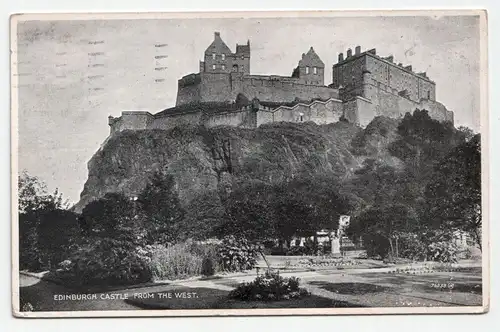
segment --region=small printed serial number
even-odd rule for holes
[[[432,288],[443,289],[452,289],[454,288],[454,284],[452,283],[432,283],[431,286]]]

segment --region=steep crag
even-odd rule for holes
[[[206,197],[219,197],[230,190],[232,185],[238,181],[253,181],[276,182],[299,175],[321,173],[326,173],[341,179],[349,178],[368,156],[384,157],[387,146],[396,136],[394,131],[397,124],[396,120],[376,118],[376,126],[381,128],[368,127],[364,130],[352,124],[345,122],[323,125],[311,123],[275,123],[263,125],[256,129],[244,129],[232,127],[218,127],[209,129],[202,127],[185,127],[168,130],[144,130],[124,131],[112,136],[88,163],[89,176],[82,192],[80,200],[73,209],[79,213],[87,203],[102,196],[109,192],[120,192],[130,197],[137,196],[146,185],[153,174],[158,171],[173,175],[182,204],[187,206],[202,195]]]

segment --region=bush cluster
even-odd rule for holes
[[[460,248],[452,241],[424,240],[419,237],[415,234],[405,234],[405,236],[401,239],[402,247],[400,254],[401,258],[404,258],[415,261],[432,261],[444,263],[456,263],[460,255]]]
[[[299,287],[300,279],[295,277],[286,278],[281,276],[276,272],[267,271],[264,275],[259,276],[253,281],[239,284],[234,290],[230,292],[229,297],[235,299],[246,301],[277,301],[295,299],[309,295],[309,294],[306,290]]]
[[[222,270],[231,272],[248,270],[253,268],[256,264],[256,260],[258,253],[258,249],[256,246],[252,245],[244,238],[237,238],[233,236],[227,236],[222,241],[222,242],[218,247],[218,255]]]
[[[75,251],[70,261],[63,264],[66,271],[72,278],[74,283],[81,285],[105,286],[108,285],[127,285],[141,283],[150,281],[152,277],[152,272],[149,264],[151,259],[143,248],[110,238],[93,238],[93,240],[81,245],[79,249]]]

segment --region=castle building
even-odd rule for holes
[[[111,134],[124,130],[148,129],[169,129],[183,124],[202,125],[209,127],[224,125],[251,128],[255,128],[265,123],[282,121],[291,122],[305,122],[310,121],[320,124],[338,122],[341,118],[365,127],[374,117],[382,115],[395,118],[400,118],[416,109],[426,109],[431,117],[440,121],[453,121],[453,112],[447,110],[445,106],[436,101],[436,84],[424,73],[414,73],[412,67],[394,63],[393,56],[383,57],[378,56],[374,48],[361,53],[361,46],[356,46],[354,55],[351,48],[346,51],[346,58],[341,52],[332,68],[332,84],[325,85],[325,65],[312,46],[303,54],[290,76],[266,75],[251,75],[251,49],[249,39],[245,45],[236,45],[236,51],[232,51],[222,39],[219,32],[215,32],[213,41],[204,52],[203,60],[199,64],[199,72],[186,75],[178,80],[178,88],[176,106],[154,114],[138,111],[124,111],[120,117],[109,117]]]
[[[440,121],[453,121],[453,113],[447,110],[444,105],[436,101],[436,83],[429,79],[425,72],[413,73],[411,65],[395,64],[393,56],[381,57],[376,55],[376,49],[371,49],[362,53],[360,46],[356,46],[354,55],[349,48],[345,59],[343,53],[338,54],[338,61],[332,68],[332,87],[339,90],[340,98],[346,106],[355,102],[358,112],[345,114],[349,116],[355,116],[355,120],[360,123],[369,122],[374,116],[383,115],[390,117],[401,117],[407,112],[411,112],[415,109],[426,109],[432,117]]]
[[[214,40],[206,50],[204,54],[204,61],[200,61],[200,72],[215,73],[221,73],[240,72],[244,74],[250,74],[250,41],[248,40],[246,45],[236,45],[236,52],[232,53],[230,49],[221,38],[219,32],[214,32]]]
[[[338,90],[324,85],[324,64],[312,47],[302,57],[293,71],[291,76],[267,75],[252,75],[250,71],[251,54],[250,41],[245,45],[236,45],[236,52],[232,52],[222,39],[219,32],[215,32],[214,39],[205,51],[204,56],[204,61],[200,61],[200,73],[192,73],[181,78],[178,82],[178,90],[176,106],[205,102],[221,102],[234,101],[241,92],[249,100],[256,98],[262,101],[285,102],[291,102],[297,99],[304,100],[310,100],[312,95],[322,99],[338,98]]]

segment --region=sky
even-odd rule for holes
[[[197,71],[205,50],[213,40],[214,31],[219,31],[223,40],[234,52],[236,43],[243,44],[251,40],[251,74],[290,75],[303,54],[312,46],[325,64],[325,85],[331,84],[332,66],[337,60],[338,54],[360,44],[362,51],[376,47],[379,56],[393,55],[395,62],[413,66],[415,72],[425,71],[436,84],[436,99],[455,113],[455,126],[467,126],[479,132],[480,37],[478,16],[458,16],[428,17],[420,16],[386,17],[367,17],[281,18],[239,18],[91,20],[26,21],[17,23],[17,72],[18,106],[19,170],[25,170],[43,180],[51,191],[57,187],[72,204],[77,202],[88,174],[87,163],[109,134],[108,115],[119,116],[123,110],[146,110],[154,113],[175,105],[178,78]]]

